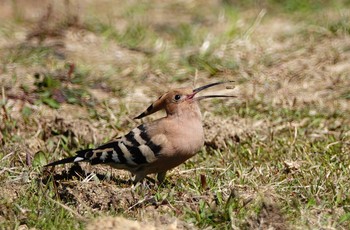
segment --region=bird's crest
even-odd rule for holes
[[[165,104],[165,98],[167,94],[168,93],[166,93],[161,96],[154,102],[149,106],[148,107],[145,111],[133,119],[140,119],[151,114],[156,112],[164,108]]]

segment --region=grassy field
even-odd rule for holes
[[[139,229],[350,229],[350,3],[346,1],[277,0],[249,1],[224,0],[210,1],[64,1],[4,0],[0,5],[0,229],[94,229],[98,228],[125,229],[132,226]],[[235,80],[235,88],[231,90],[218,89],[222,93],[237,95],[236,99],[203,101],[201,105],[206,135],[205,147],[193,158],[169,173],[166,184],[160,185],[147,181],[134,188],[131,184],[129,174],[106,166],[70,165],[44,169],[46,163],[72,155],[79,149],[97,146],[137,126],[140,122],[132,119],[169,88],[181,86],[199,86],[220,80]],[[154,114],[143,123],[163,116]]]

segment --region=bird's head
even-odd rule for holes
[[[229,95],[213,95],[195,96],[200,92],[204,90],[214,86],[232,82],[234,81],[225,81],[213,83],[199,87],[194,89],[190,88],[180,88],[172,90],[166,93],[161,96],[154,102],[142,113],[133,119],[140,119],[151,114],[156,112],[164,108],[168,116],[170,115],[179,114],[190,109],[194,106],[198,107],[197,106],[197,101],[208,98],[221,98],[236,97]]]

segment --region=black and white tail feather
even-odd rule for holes
[[[72,157],[64,158],[64,159],[53,162],[46,165],[45,166],[45,167],[54,166],[62,164],[78,162],[84,161],[85,160],[85,156],[86,152],[91,151],[93,150],[91,149],[87,149],[85,150],[81,150],[76,152],[76,156]]]

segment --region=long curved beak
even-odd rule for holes
[[[197,101],[208,98],[230,98],[235,97],[237,96],[229,95],[207,95],[196,97],[194,98],[195,95],[200,92],[204,90],[218,85],[230,83],[235,82],[233,81],[223,81],[219,82],[213,83],[206,85],[202,86],[195,89],[193,89],[193,93],[192,93],[186,97],[189,99],[197,100]]]

